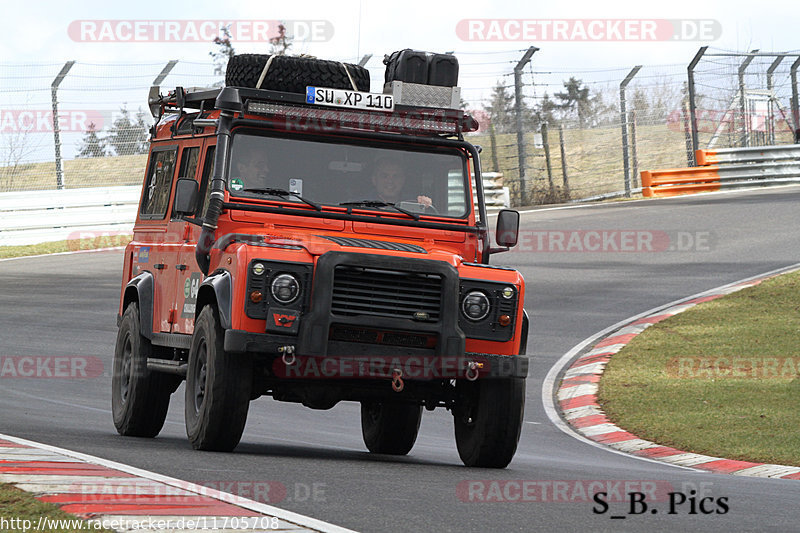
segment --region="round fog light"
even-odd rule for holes
[[[503,288],[501,293],[504,299],[511,299],[514,295],[515,291],[513,287],[508,286]]]
[[[265,270],[265,266],[261,263],[255,263],[252,268],[253,273],[257,275],[261,275],[264,274]]]

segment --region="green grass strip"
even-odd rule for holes
[[[42,502],[29,493],[7,484],[0,484],[0,531],[16,532],[31,531],[58,533],[69,533],[82,531],[111,532],[107,529],[95,529],[94,525],[61,510],[56,504]],[[36,529],[41,520],[42,529]]]
[[[19,246],[0,246],[0,258],[7,258],[75,251],[124,246],[131,240],[132,235],[101,235],[97,237],[85,239],[74,239]]]
[[[731,459],[800,466],[800,343],[800,271],[776,277],[711,302],[704,303],[650,327],[611,359],[600,382],[598,399],[609,418],[622,428],[650,441],[688,451]]]

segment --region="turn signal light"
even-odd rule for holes
[[[501,315],[498,320],[498,323],[502,326],[507,326],[511,323],[511,319],[509,315]]]
[[[258,304],[259,303],[263,300],[263,294],[261,291],[255,290],[257,291],[252,291],[250,294],[250,298],[251,302]]]

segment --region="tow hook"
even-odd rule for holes
[[[476,362],[471,360],[466,366],[465,378],[469,381],[475,381],[479,376],[479,370],[484,366],[483,363]]]
[[[282,359],[283,363],[287,366],[293,365],[296,361],[296,357],[294,354],[295,349],[294,345],[289,345],[285,346],[278,347],[278,352],[283,354]]]
[[[403,374],[401,369],[394,369],[392,372],[392,389],[396,392],[402,392],[404,388],[404,382],[402,379]]]

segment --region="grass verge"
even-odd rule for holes
[[[800,466],[800,411],[796,408],[800,394],[800,350],[797,341],[800,330],[800,271],[764,281],[759,285],[695,307],[649,328],[611,358],[600,382],[598,397],[602,407],[613,422],[644,439],[683,450],[731,459]]]
[[[56,504],[42,502],[29,493],[7,484],[0,484],[0,530],[9,532],[36,531],[58,533],[69,533],[83,531],[90,531],[111,532],[107,529],[96,529],[87,522],[75,516],[62,511]],[[42,529],[36,529],[40,522],[42,518]]]
[[[82,239],[73,239],[28,245],[18,246],[0,246],[0,259],[7,258],[48,254],[72,251],[88,250],[113,247],[124,246],[131,240],[132,235],[102,235],[94,238]]]

